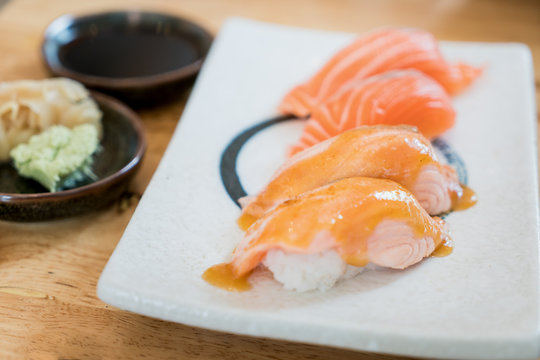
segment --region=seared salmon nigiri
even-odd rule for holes
[[[406,71],[393,71],[378,75],[353,83],[330,100],[314,107],[311,115],[306,124],[298,144],[292,147],[291,155],[326,139],[345,131],[363,125],[374,125],[378,124],[395,125],[402,124],[416,126],[423,135],[430,139],[436,137],[454,125],[455,114],[450,98],[442,86],[429,77],[417,71],[410,70]]]
[[[387,28],[368,33],[340,51],[329,60],[320,71],[305,83],[293,88],[285,97],[280,107],[282,112],[304,117],[311,113],[314,107],[332,97],[348,82],[352,82],[391,70],[404,69],[416,69],[431,77],[441,84],[450,94],[454,94],[466,87],[481,73],[481,69],[461,63],[453,64],[446,62],[439,51],[436,39],[428,32],[416,29],[405,29]]]
[[[346,132],[306,149],[287,160],[277,171],[263,190],[256,195],[240,199],[243,206],[242,215],[239,220],[240,226],[245,229],[266,212],[278,204],[305,192],[340,179],[358,176],[389,179],[397,182],[412,192],[429,214],[438,214],[448,211],[454,201],[460,198],[463,192],[454,169],[439,162],[430,142],[413,128],[404,126],[364,126]]]
[[[269,211],[249,228],[243,239],[234,251],[231,265],[234,276],[239,277],[245,276],[260,263],[264,263],[274,274],[275,279],[284,283],[286,288],[303,291],[317,288],[324,289],[333,285],[335,281],[350,271],[346,266],[363,267],[369,263],[384,267],[403,269],[420,261],[431,254],[435,249],[448,243],[449,239],[443,219],[430,217],[416,199],[406,188],[391,180],[359,177],[353,177],[334,182],[282,203]]]

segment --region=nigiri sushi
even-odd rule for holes
[[[406,71],[392,71],[367,78],[351,84],[337,96],[328,101],[315,106],[312,113],[305,126],[299,142],[291,148],[290,154],[295,153],[344,131],[363,125],[371,125],[380,124],[395,125],[402,124],[416,126],[423,135],[430,139],[441,134],[453,126],[455,119],[455,113],[450,98],[442,86],[431,78],[417,71],[410,70]]]
[[[340,278],[353,275],[369,263],[388,268],[403,269],[420,261],[440,246],[448,246],[450,239],[443,220],[429,216],[413,195],[404,187],[391,180],[359,177],[354,177],[337,181],[308,192],[280,204],[269,211],[249,228],[243,239],[234,251],[231,263],[232,271],[236,278],[246,277],[256,266],[262,263],[272,271],[275,279],[283,283],[285,288],[301,291],[330,288]]]
[[[285,97],[280,106],[281,112],[304,117],[311,113],[314,107],[335,95],[349,82],[356,82],[361,79],[391,70],[404,69],[416,69],[431,77],[441,84],[451,94],[455,94],[469,85],[481,73],[481,69],[461,63],[449,64],[442,56],[439,50],[437,41],[430,33],[417,29],[406,29],[386,28],[368,33],[340,51],[329,60],[320,71],[305,83],[293,88]]]
[[[430,214],[434,215],[448,211],[455,200],[460,198],[463,192],[455,170],[451,167],[440,163],[430,142],[413,128],[405,126],[381,126],[363,126],[343,133],[311,147],[288,159],[274,174],[265,188],[256,195],[246,197],[240,201],[243,206],[242,214],[238,222],[241,227],[245,229],[266,212],[278,204],[305,192],[340,179],[358,176],[389,179],[398,182],[415,195],[421,205]]]

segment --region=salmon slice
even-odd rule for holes
[[[450,98],[444,89],[437,82],[417,71],[393,71],[373,76],[350,85],[330,100],[315,107],[305,126],[299,142],[290,149],[291,155],[317,143],[347,130],[363,125],[371,125],[380,124],[395,125],[402,124],[416,126],[423,135],[430,139],[438,136],[453,126],[455,119],[455,115]]]
[[[278,250],[293,254],[320,254],[334,250],[349,265],[361,267],[371,263],[385,267],[402,269],[418,262],[433,252],[437,247],[450,241],[443,219],[430,217],[416,199],[406,188],[391,180],[357,177],[337,181],[301,195],[277,206],[268,212],[248,229],[243,239],[234,251],[231,264],[234,275],[238,277],[244,276],[262,262],[269,251]]]
[[[444,60],[439,50],[437,41],[430,33],[417,29],[406,29],[386,28],[368,33],[340,51],[329,60],[320,71],[305,83],[293,88],[285,97],[280,106],[280,112],[292,114],[302,117],[309,115],[316,106],[332,97],[346,84],[391,70],[406,69],[416,69],[433,78],[439,83],[451,94],[457,93],[473,82],[475,78],[479,76],[482,70],[462,63],[450,64]]]
[[[303,193],[340,179],[360,176],[364,177],[383,178],[395,181],[411,191],[428,213],[434,215],[448,211],[455,200],[461,198],[463,191],[458,180],[456,172],[452,167],[440,163],[430,142],[413,128],[405,126],[363,126],[343,133],[307,149],[290,158],[278,169],[264,189],[256,195],[240,201],[244,206],[238,223],[245,229],[266,212],[278,204]]]

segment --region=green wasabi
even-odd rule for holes
[[[64,126],[52,126],[40,134],[32,136],[27,144],[21,144],[11,150],[10,155],[18,172],[22,176],[36,180],[52,192],[56,192],[62,188],[70,187],[87,177],[96,178],[90,168],[93,162],[92,155],[97,150],[99,145],[98,132],[95,126],[90,124],[83,124],[70,129]]]

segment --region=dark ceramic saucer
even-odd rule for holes
[[[107,96],[96,93],[91,93],[103,113],[103,137],[101,141],[102,150],[95,157],[92,169],[97,176],[99,180],[72,189],[51,193],[35,181],[20,177],[10,163],[0,163],[0,219],[16,221],[33,221],[46,220],[71,216],[98,209],[106,206],[118,199],[126,189],[128,183],[138,168],[146,148],[146,141],[141,122],[134,112],[121,103]]]
[[[130,11],[119,11],[80,16],[64,15],[51,23],[46,30],[42,47],[42,52],[46,65],[53,74],[74,79],[91,88],[110,94],[127,102],[133,106],[148,105],[173,97],[193,79],[199,70],[212,42],[212,37],[205,29],[185,19],[165,14]]]

